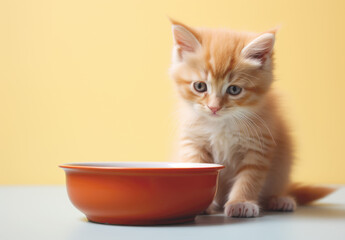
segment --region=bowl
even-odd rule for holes
[[[111,224],[132,225],[145,225],[168,224],[187,222],[195,219],[196,215],[202,213],[211,203],[215,195],[217,187],[218,173],[224,166],[216,164],[196,163],[133,162],[109,162],[105,163],[71,163],[58,166],[64,169],[66,176],[66,180],[67,190],[69,198],[75,207],[85,214],[88,220],[92,222]]]

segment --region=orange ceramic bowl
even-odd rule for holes
[[[169,224],[193,221],[196,215],[202,213],[211,203],[216,193],[218,174],[221,168],[225,168],[221,165],[215,164],[191,163],[157,163],[114,162],[112,163],[76,163],[59,166],[65,170],[68,195],[75,207],[85,214],[89,221],[110,224],[141,225]]]

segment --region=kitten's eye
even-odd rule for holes
[[[194,89],[199,92],[203,92],[207,91],[207,87],[206,83],[202,82],[195,82],[193,85]]]
[[[242,92],[242,88],[235,85],[232,85],[228,87],[226,92],[229,94],[234,96],[240,94]]]

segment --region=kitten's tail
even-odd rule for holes
[[[293,197],[294,197],[298,205],[303,205],[307,204],[324,197],[330,194],[336,190],[336,188],[327,187],[315,186],[307,186],[296,183],[292,184],[291,184],[288,190],[288,194]]]

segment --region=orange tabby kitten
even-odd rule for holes
[[[175,81],[179,94],[184,101],[182,120],[182,135],[180,140],[179,159],[189,162],[214,163],[224,164],[226,167],[220,174],[217,193],[214,201],[207,211],[212,212],[222,209],[227,216],[238,217],[257,217],[261,206],[269,210],[286,211],[293,211],[296,207],[296,201],[301,204],[323,197],[333,190],[327,188],[307,187],[291,187],[289,179],[293,155],[293,150],[290,136],[284,119],[279,112],[277,104],[277,99],[271,88],[273,80],[273,48],[275,40],[275,31],[268,31],[261,34],[199,28],[192,28],[172,20],[173,37],[174,41],[172,64],[170,70],[171,76]]]

